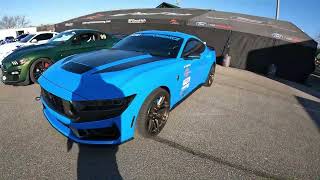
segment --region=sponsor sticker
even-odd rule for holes
[[[207,26],[207,23],[205,22],[196,22],[196,26]]]
[[[189,85],[189,83],[185,85],[182,87],[182,90],[184,90],[188,88],[189,88],[190,83]],[[182,92],[182,94],[183,94],[183,93]]]
[[[272,37],[276,38],[277,39],[282,39],[283,37],[283,35],[278,33],[272,33]]]
[[[181,96],[184,96],[186,92],[187,89],[189,88],[191,80],[191,75],[190,77],[191,72],[190,70],[191,64],[188,64],[184,66],[184,79],[182,83],[182,87],[180,93]]]
[[[73,23],[65,23],[65,26],[73,26]]]
[[[146,23],[146,19],[128,19],[128,23],[137,24],[139,24]]]
[[[98,24],[111,23],[111,20],[107,20],[105,21],[90,21],[82,22],[82,24]]]
[[[186,78],[183,80],[183,86],[185,86],[189,84],[190,84],[191,77],[190,76]]]
[[[168,22],[171,24],[175,24],[176,25],[180,24],[176,19],[172,19]]]
[[[234,19],[236,21],[245,23],[256,24],[261,24],[265,22],[263,21],[262,21],[251,19],[238,16],[234,16],[236,17],[231,17],[231,19]]]
[[[208,25],[214,28],[228,30],[232,29],[232,26],[221,24],[210,24]]]
[[[135,16],[144,16],[159,15],[174,16],[189,16],[193,14],[187,13],[182,13],[166,12],[132,12],[134,13],[130,13],[114,14],[109,16],[112,16],[117,17],[122,16],[126,16],[130,15]]]
[[[276,39],[280,39],[285,40],[291,42],[298,43],[296,42],[301,42],[301,39],[300,39],[296,37],[291,37],[287,36],[277,33],[272,33],[272,37]]]

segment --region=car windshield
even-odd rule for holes
[[[26,38],[24,37],[28,36],[28,34],[21,34],[23,35],[19,35],[16,39],[19,41],[21,41],[21,39]]]
[[[177,57],[179,50],[183,41],[183,39],[178,37],[166,35],[150,34],[134,34],[127,37],[120,41],[115,45],[114,45],[112,49],[117,49],[124,50],[141,52],[148,53],[155,56],[161,56],[175,58]]]
[[[76,33],[73,31],[68,31],[60,33],[59,34],[55,36],[50,40],[49,41],[48,43],[63,42],[65,42],[72,38]]]
[[[27,42],[33,37],[36,35],[34,34],[30,34],[20,40],[20,42],[26,43]]]

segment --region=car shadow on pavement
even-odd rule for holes
[[[77,179],[81,180],[96,179],[104,179],[121,180],[122,178],[119,172],[117,163],[116,158],[116,154],[118,150],[118,146],[114,145],[90,145],[78,144],[79,149],[77,165]],[[97,101],[108,99],[111,99],[115,97],[120,98],[124,98],[124,94],[122,90],[112,84],[105,81],[101,76],[101,74],[96,74],[88,73],[82,75],[76,89],[72,93],[72,100],[76,101],[80,96],[84,96],[86,100],[87,99]],[[120,120],[117,122],[113,122],[114,127],[117,123],[117,127],[121,132],[121,125],[122,121]],[[69,139],[67,145],[68,149],[72,146],[72,142],[70,146],[70,141]],[[116,140],[118,137],[111,137],[110,136],[111,140]],[[92,72],[94,72],[98,69],[92,69]],[[97,129],[102,128],[106,128],[104,127],[97,127]]]
[[[319,132],[320,132],[320,102],[318,102],[304,98],[296,96],[296,98],[297,100],[304,109],[308,114],[309,116],[314,122],[317,127]]]
[[[121,174],[118,169],[116,158],[116,154],[118,150],[118,146],[114,145],[88,145],[78,144],[79,151],[78,155],[77,168],[77,180],[99,179],[103,179],[122,180]],[[68,139],[67,146],[68,152],[72,147],[73,141]]]

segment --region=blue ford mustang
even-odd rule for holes
[[[120,41],[110,50],[102,50],[70,56],[61,60],[48,69],[38,80],[41,87],[41,100],[43,104],[43,113],[52,126],[65,136],[79,143],[94,144],[120,144],[133,138],[135,131],[146,137],[155,136],[162,130],[168,119],[170,110],[180,101],[194,90],[201,85],[210,86],[214,78],[216,57],[214,51],[210,49],[198,38],[184,33],[163,31],[145,31],[132,34]]]

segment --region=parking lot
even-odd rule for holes
[[[138,138],[119,146],[93,146],[79,145],[69,141],[50,126],[42,114],[40,103],[33,99],[40,94],[38,85],[33,85],[22,87],[0,85],[0,179],[130,179],[260,179],[264,178],[281,179],[316,179],[320,177],[320,93],[298,84],[288,82],[272,80],[250,72],[229,68],[218,67],[216,77],[215,84],[209,88],[201,87],[172,111],[167,125],[157,138],[153,139]]]

